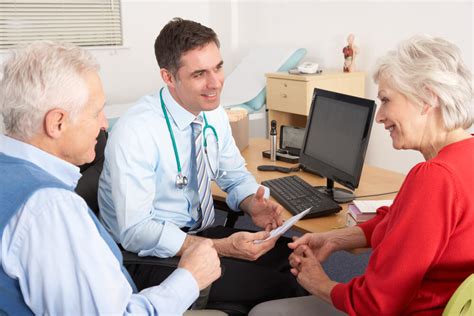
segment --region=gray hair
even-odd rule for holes
[[[17,50],[13,51],[11,56],[5,63],[3,69],[3,77],[0,83],[0,108],[3,118],[6,134],[24,140],[30,139],[41,127],[44,117],[49,110],[56,108],[61,108],[68,112],[71,120],[74,120],[87,102],[89,96],[87,86],[82,74],[88,71],[99,71],[99,65],[89,52],[71,44],[59,43],[48,41],[37,41]]]
[[[468,129],[474,121],[472,77],[471,73],[462,60],[460,49],[454,44],[443,39],[426,35],[417,35],[399,44],[398,48],[389,52],[378,60],[376,70],[373,77],[376,84],[382,77],[386,79],[392,88],[403,94],[412,101],[418,104],[424,103],[433,106],[433,94],[437,97],[445,127],[449,130],[460,128]]]

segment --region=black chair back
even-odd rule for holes
[[[82,177],[79,180],[77,186],[75,190],[77,194],[81,196],[86,202],[93,212],[98,216],[99,214],[98,198],[97,196],[98,190],[98,186],[99,178],[103,168],[104,158],[104,153],[105,147],[107,140],[107,133],[105,130],[101,130],[97,138],[97,143],[95,147],[96,156],[94,160],[90,163],[80,166],[80,172],[82,173]]]

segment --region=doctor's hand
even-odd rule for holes
[[[200,290],[204,289],[217,279],[221,274],[220,260],[211,240],[207,239],[202,239],[190,245],[183,253],[179,262],[178,267],[188,270],[192,274],[196,281]]]
[[[245,199],[241,204],[241,208],[248,213],[251,217],[254,224],[269,231],[278,227],[282,225],[283,221],[281,216],[283,209],[281,205],[271,200],[265,198],[264,195],[265,191],[263,186],[260,186],[255,194]]]
[[[242,231],[241,232],[237,232],[224,239],[213,239],[215,247],[220,255],[241,259],[252,261],[256,260],[261,256],[273,248],[278,237],[275,237],[261,243],[255,244],[254,241],[266,239],[271,233],[264,231],[253,233]]]

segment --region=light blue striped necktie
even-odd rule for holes
[[[202,119],[199,115],[192,123],[193,134],[195,139],[195,144],[196,166],[198,190],[200,205],[200,216],[198,221],[190,231],[194,233],[201,231],[211,226],[214,222],[215,217],[213,200],[211,190],[211,182],[206,170],[207,166],[204,155],[203,140],[203,123]]]

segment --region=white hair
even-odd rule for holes
[[[403,94],[409,99],[419,104],[424,103],[433,106],[440,106],[444,124],[448,130],[460,128],[468,129],[474,123],[474,113],[472,75],[462,60],[460,49],[452,43],[443,39],[426,35],[418,35],[401,42],[396,50],[392,50],[378,60],[376,70],[373,77],[376,83],[382,78],[386,79],[391,87]],[[433,102],[433,97],[436,97],[438,102]]]
[[[24,140],[28,140],[41,129],[45,114],[52,109],[59,108],[66,110],[72,121],[86,104],[89,96],[87,87],[83,76],[86,71],[99,71],[99,65],[89,52],[71,44],[59,43],[48,41],[37,41],[12,52],[12,56],[6,61],[3,67],[3,77],[0,83],[0,108],[3,118],[6,134]]]

